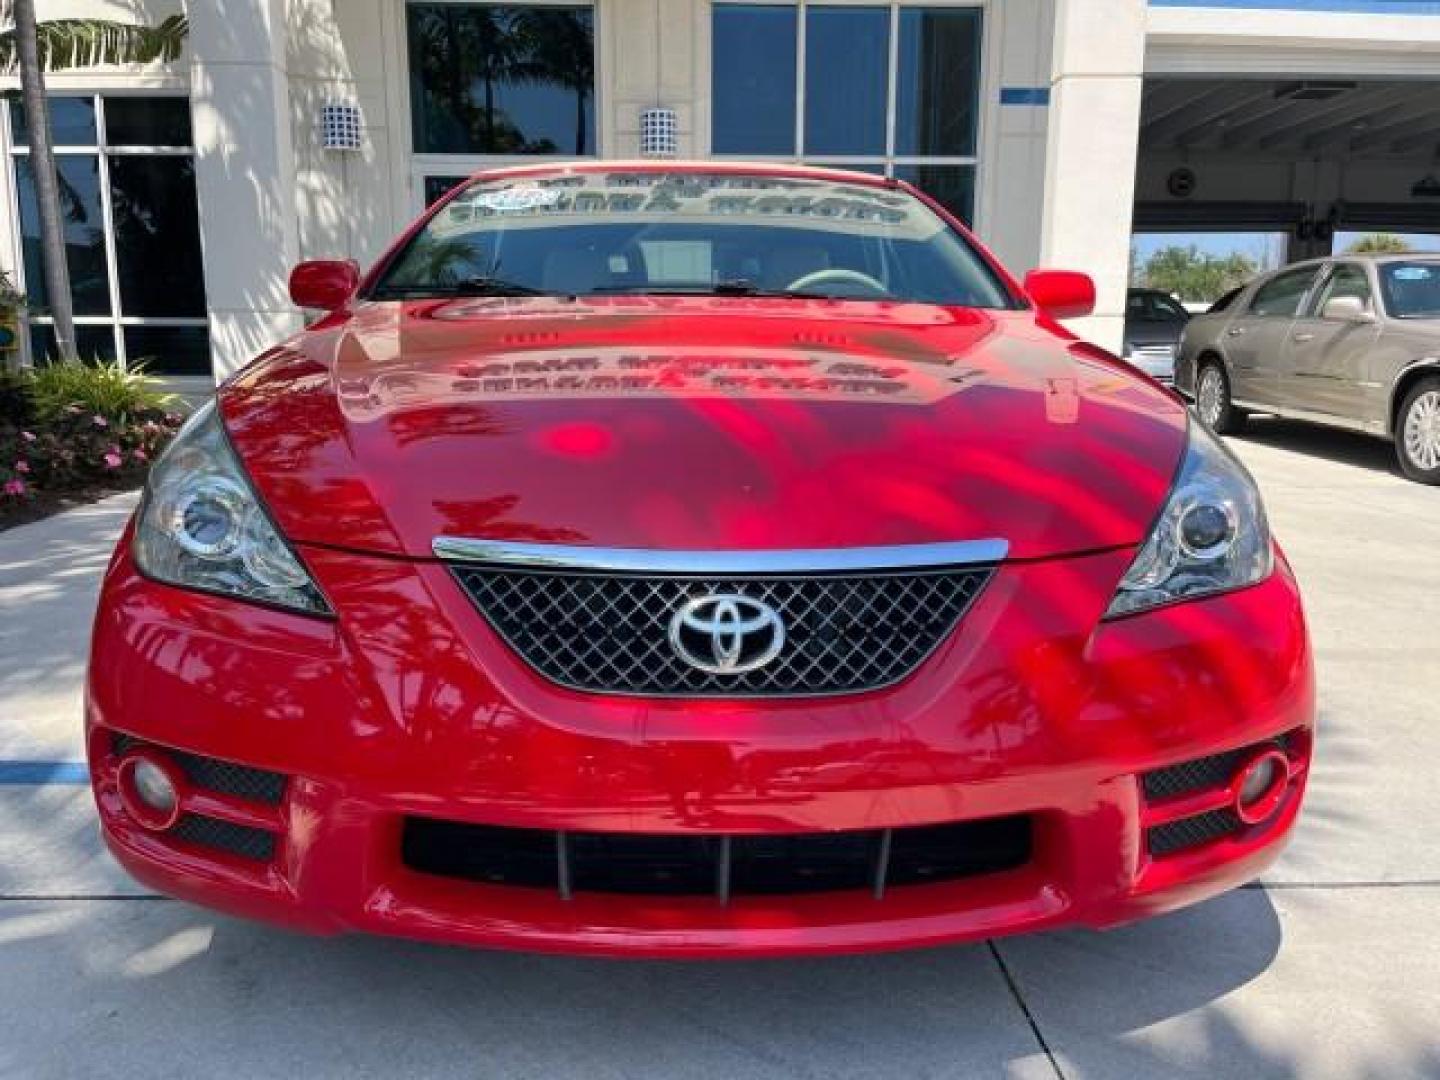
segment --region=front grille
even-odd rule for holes
[[[167,835],[197,846],[224,851],[245,859],[260,862],[268,862],[274,857],[276,841],[275,835],[265,830],[237,824],[198,814],[184,814]]]
[[[1245,825],[1231,808],[1223,808],[1151,828],[1147,831],[1148,847],[1151,857],[1160,857],[1203,845],[1240,831]]]
[[[869,889],[880,896],[889,888],[950,881],[1022,867],[1030,859],[1032,821],[1024,815],[923,827],[815,834],[749,835],[569,833],[478,825],[414,817],[405,820],[401,853],[406,866],[423,873],[489,884],[549,889],[565,897],[578,892],[642,895],[713,896],[723,902],[737,897]]]
[[[493,627],[522,658],[548,679],[568,688],[592,692],[670,696],[758,696],[839,694],[877,689],[904,679],[943,641],[992,575],[994,567],[803,576],[697,576],[534,570],[478,565],[453,565],[455,577]],[[737,595],[768,604],[784,625],[784,647],[768,664],[751,671],[711,673],[684,661],[670,642],[670,625],[678,609],[694,598],[719,594]]]
[[[282,774],[169,748],[159,748],[176,764],[191,784],[205,790],[269,805],[279,805],[283,799],[287,778]],[[112,750],[116,757],[121,757],[130,750],[145,747],[143,740],[117,732],[112,738]]]

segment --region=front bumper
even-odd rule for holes
[[[1308,765],[1314,709],[1310,655],[1297,590],[1283,558],[1267,582],[1235,593],[1102,624],[1099,618],[1133,551],[1004,565],[952,636],[909,680],[889,690],[834,699],[689,701],[610,698],[561,690],[537,677],[498,640],[442,566],[308,548],[303,555],[341,617],[329,623],[157,585],[137,575],[125,537],[106,579],[96,626],[87,700],[88,743],[103,831],[111,849],[135,877],[164,892],[240,914],[319,932],[358,930],[488,946],[646,955],[789,954],[925,945],[1071,924],[1106,926],[1181,906],[1253,878],[1276,856],[1299,811]],[[879,831],[1016,816],[1029,821],[1031,843],[1023,863],[954,880],[890,888],[716,896],[617,893],[498,884],[413,869],[402,850],[410,817],[567,834],[604,833],[748,838]],[[125,811],[117,789],[116,732],[154,745],[284,774],[285,794],[273,805],[191,790],[186,810],[273,836],[259,859],[139,826]],[[1148,801],[1138,778],[1146,772],[1286,736],[1292,777],[1272,818],[1157,858],[1148,828],[1220,805],[1215,791]]]

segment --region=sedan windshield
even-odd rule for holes
[[[1414,319],[1440,319],[1440,260],[1434,261],[1399,261],[1382,263],[1379,269],[1386,309],[1391,317]]]
[[[987,308],[1017,307],[1015,300],[971,245],[924,204],[901,190],[821,179],[736,173],[715,174],[615,171],[472,182],[433,216],[392,262],[369,295],[376,300],[455,296],[727,295],[901,301]]]

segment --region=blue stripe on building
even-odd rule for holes
[[[1048,106],[1050,99],[1050,89],[1046,87],[1001,87],[1000,92],[1000,105],[1005,106]]]

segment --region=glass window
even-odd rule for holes
[[[741,296],[797,290],[819,298],[910,301],[993,308],[1012,307],[1013,299],[970,245],[918,200],[901,191],[877,185],[751,174],[687,175],[625,170],[587,172],[551,178],[475,181],[426,224],[388,268],[370,296],[378,300],[436,296],[632,293]]]
[[[788,155],[795,151],[796,65],[797,8],[789,6],[718,5],[714,10],[712,37],[712,150],[717,153]]]
[[[110,315],[110,306],[105,232],[102,214],[98,155],[58,154],[56,158],[65,245],[75,315]],[[49,304],[41,255],[41,233],[32,166],[28,156],[16,161],[19,192],[20,229],[24,261],[26,291],[32,306],[46,308]]]
[[[76,348],[79,358],[85,361],[102,360],[113,361],[117,355],[113,326],[108,325],[92,325],[80,324],[75,327]],[[30,333],[32,362],[38,365],[57,359],[58,353],[53,327],[47,324],[32,324]]]
[[[893,175],[897,178],[910,182],[932,197],[963,222],[969,223],[973,220],[974,166],[903,164],[894,166]]]
[[[416,152],[513,155],[586,155],[594,153],[594,55],[593,10],[589,7],[438,3],[411,3],[407,9],[413,145]]]
[[[895,154],[904,155],[968,156],[975,153],[980,62],[980,13],[976,10],[907,8],[899,12],[898,72],[896,89]]]
[[[427,208],[442,198],[453,188],[465,182],[469,178],[464,176],[426,176],[424,180],[424,194],[425,204]]]
[[[104,103],[107,144],[112,147],[125,146],[189,147],[192,141],[189,102],[183,98],[149,97],[105,97]]]
[[[1440,262],[1425,262],[1405,260],[1380,264],[1381,287],[1387,311],[1392,317],[1404,319],[1440,319]]]
[[[1335,265],[1309,308],[1309,313],[1318,317],[1323,311],[1326,303],[1335,298],[1350,298],[1359,299],[1368,309],[1371,299],[1371,290],[1367,276],[1363,268],[1354,264],[1343,263]]]
[[[159,374],[209,375],[210,371],[208,327],[188,98],[172,96],[61,97],[54,99],[54,112],[91,150],[64,149],[56,158],[78,351],[82,360],[151,358],[150,369]],[[23,143],[12,146],[12,163],[18,191],[21,286],[30,299],[28,338],[32,363],[55,354],[55,339],[43,271],[34,180],[29,150]]]
[[[889,9],[881,7],[813,6],[806,8],[806,55],[804,152],[808,154],[885,155],[889,44]]]
[[[1151,298],[1154,309],[1154,317],[1162,321],[1188,321],[1189,313],[1184,307],[1172,298],[1160,293],[1151,293]]]
[[[981,8],[881,4],[765,4],[715,3],[712,9],[712,152],[723,155],[799,157],[809,162],[903,178],[915,183],[967,223],[973,218],[982,22]],[[800,13],[804,11],[804,85],[799,87],[796,56]],[[797,142],[795,104],[803,97],[804,109]]]
[[[127,364],[140,363],[151,375],[193,376],[211,374],[209,330],[204,326],[143,326],[130,325],[122,328]]]
[[[1255,316],[1294,317],[1318,270],[1314,265],[1281,273],[1261,287],[1253,296],[1248,313]]]
[[[93,146],[97,144],[97,133],[95,103],[92,97],[51,96],[47,99],[53,145],[58,146]],[[10,105],[13,145],[29,146],[28,124],[23,106],[18,99],[12,99]]]
[[[193,163],[189,156],[128,155],[112,157],[109,164],[112,218],[122,312],[127,316],[204,316],[206,310]]]

